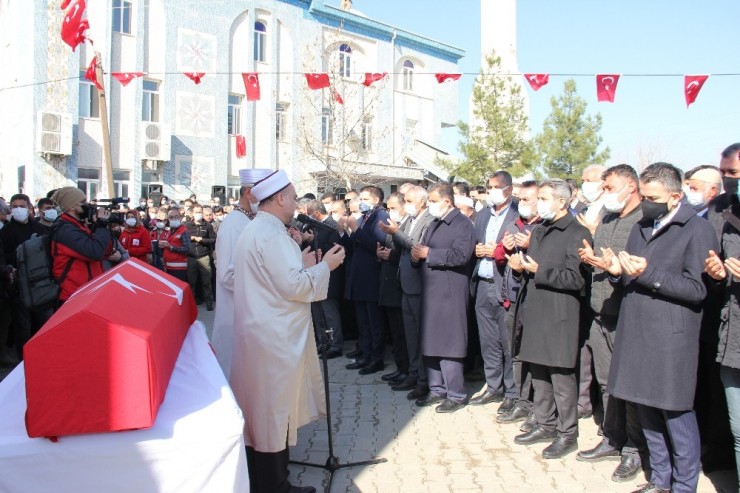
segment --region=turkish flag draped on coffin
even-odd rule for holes
[[[83,286],[65,303],[24,347],[24,360],[27,404],[26,426],[29,437],[55,437],[74,434],[107,432],[151,427],[155,421],[185,336],[198,314],[190,286],[139,260],[130,259]]]

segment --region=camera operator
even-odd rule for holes
[[[103,260],[112,254],[112,236],[107,226],[111,212],[105,208],[93,212],[85,194],[76,187],[65,187],[57,190],[51,198],[58,205],[62,212],[53,229],[51,245],[51,253],[53,260],[53,275],[60,283],[59,303],[64,303],[79,287],[103,273]],[[90,223],[93,229],[86,222]]]

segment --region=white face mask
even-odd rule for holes
[[[603,205],[605,209],[609,212],[621,212],[624,208],[629,198],[629,194],[623,201],[619,201],[619,195],[626,189],[624,188],[618,192],[606,193],[604,195]]]
[[[479,212],[480,211],[485,207],[482,201],[478,200],[475,204],[475,210]]]
[[[201,213],[198,213],[194,214],[194,220],[197,222],[201,222],[203,219],[203,214]]]
[[[136,224],[136,219],[132,218],[127,218],[126,221],[127,226],[131,227],[132,229]]]
[[[405,205],[404,203],[404,209],[407,215],[414,217],[418,214],[419,211],[417,209],[414,204],[410,203],[406,203]]]
[[[177,228],[180,226],[181,222],[181,220],[177,219],[175,220],[170,220],[170,227],[173,228]]]
[[[24,207],[16,207],[11,210],[11,214],[14,220],[21,223],[25,223],[28,219],[29,215],[29,209]]]
[[[362,217],[362,213],[358,211],[356,212],[354,212],[350,215],[356,219],[360,219],[358,218]]]
[[[389,216],[392,221],[396,223],[399,223],[401,219],[400,215],[397,210],[392,210],[390,211],[389,212]]]
[[[704,205],[705,201],[704,199],[703,192],[686,190],[685,193],[687,201],[693,206],[699,206]]]
[[[341,214],[337,213],[332,213],[331,216],[334,221],[337,222],[341,219]]]
[[[440,218],[444,216],[444,215],[447,211],[447,209],[443,209],[442,203],[434,203],[430,202],[428,205],[428,209],[430,214],[434,217],[436,218]]]
[[[164,229],[165,227],[165,221],[159,221],[159,219],[156,223],[156,227],[159,229]]]
[[[58,217],[58,212],[57,210],[52,208],[53,209],[48,209],[42,213],[44,219],[49,222],[54,222]]]
[[[590,203],[594,202],[599,198],[602,192],[602,182],[601,181],[597,182],[584,182],[582,185],[581,190],[584,198]]]
[[[527,220],[534,216],[534,211],[532,207],[527,205],[519,205],[518,211],[521,218]]]
[[[548,221],[554,219],[557,213],[552,207],[551,202],[546,202],[539,200],[537,204],[537,212],[540,217],[544,220]]]
[[[254,202],[250,202],[250,208],[253,213],[257,213],[259,210],[259,202],[253,203]]]
[[[507,198],[504,195],[504,191],[507,187],[504,189],[500,189],[492,188],[487,191],[486,199],[486,203],[491,207],[501,205],[506,202]]]

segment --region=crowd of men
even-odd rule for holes
[[[33,205],[26,195],[14,195],[3,212],[11,217],[0,232],[5,303],[12,308],[9,340],[19,349],[49,314],[25,311],[13,298],[14,248],[34,232],[55,234],[54,276],[69,271],[62,285],[59,303],[97,273],[130,256],[146,261],[189,283],[210,311],[217,300],[213,337],[214,350],[243,410],[250,471],[262,471],[268,482],[252,485],[256,492],[287,488],[287,444],[295,443],[295,428],[310,418],[306,402],[320,409],[319,394],[307,398],[303,385],[319,376],[316,354],[330,359],[344,356],[344,338],[359,337],[346,368],[368,376],[382,371],[388,341],[396,370],[380,375],[393,391],[403,391],[418,406],[434,406],[437,413],[453,413],[464,407],[497,404],[497,423],[520,426],[517,445],[547,444],[541,455],[550,460],[578,451],[578,420],[598,417],[600,440],[574,455],[580,461],[618,460],[612,480],[629,482],[644,470],[649,481],[639,492],[695,492],[700,472],[740,464],[740,329],[736,276],[740,276],[740,142],[722,151],[719,166],[703,165],[684,173],[670,163],[654,163],[639,173],[629,165],[585,167],[580,183],[555,179],[515,183],[508,171],[495,171],[483,186],[442,182],[425,187],[408,182],[386,197],[381,188],[369,185],[343,195],[298,196],[283,171],[241,170],[240,200],[227,207],[203,207],[190,198],[179,204],[141,199],[138,209],[124,210],[125,224],[113,225],[105,208],[91,215],[86,196],[75,187],[63,188]],[[478,395],[467,396],[464,380],[480,367],[486,385]],[[302,328],[315,327],[308,354]],[[289,330],[282,340],[274,331]]]

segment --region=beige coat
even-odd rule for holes
[[[234,302],[235,306],[234,339],[230,379],[230,385],[245,417],[244,442],[259,452],[272,453],[286,449],[286,438],[289,445],[295,445],[297,428],[325,414],[324,391],[313,334],[310,303],[326,298],[331,270],[324,261],[308,269],[303,269],[301,252],[297,244],[288,236],[285,226],[274,215],[260,211],[257,216],[240,235],[234,255],[235,277]]]

